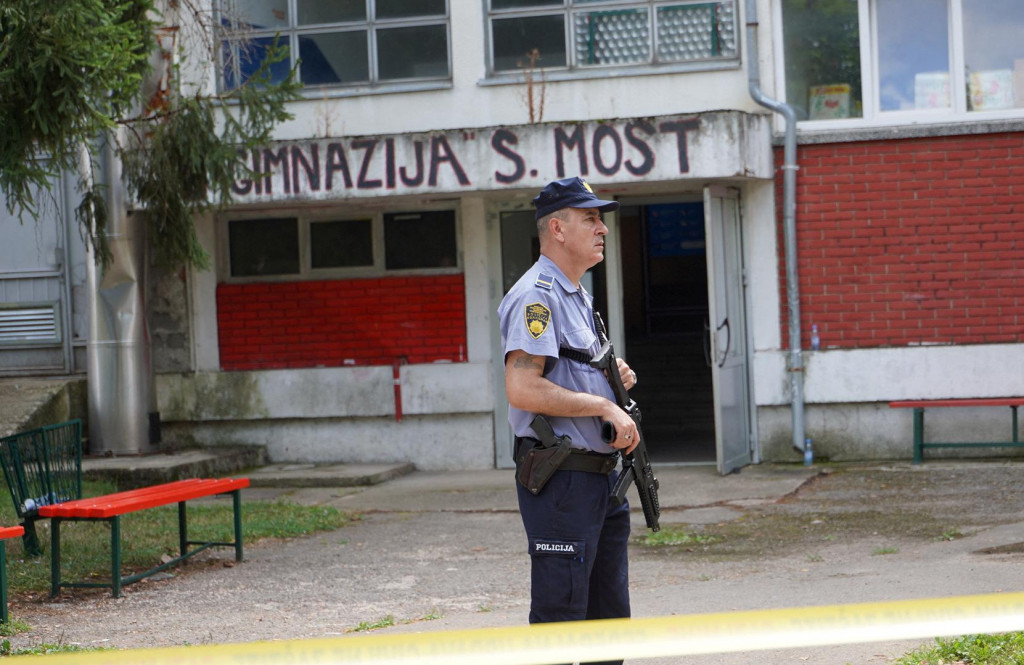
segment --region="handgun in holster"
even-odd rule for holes
[[[530,425],[539,439],[522,439],[523,444],[532,441],[534,445],[524,450],[522,445],[517,446],[515,461],[517,481],[533,494],[537,495],[571,452],[571,437],[567,435],[556,436],[550,424],[543,415],[537,415]]]

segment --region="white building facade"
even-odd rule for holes
[[[224,38],[215,85],[234,86],[252,70],[251,56],[278,34],[289,43],[306,91],[270,145],[242,156],[262,177],[238,180],[235,203],[226,213],[196,220],[201,241],[215,259],[213,270],[153,275],[147,290],[155,392],[164,441],[181,445],[263,445],[273,460],[303,462],[413,462],[420,469],[485,469],[512,465],[495,309],[506,291],[537,255],[531,199],[551,179],[579,175],[622,208],[605,219],[610,231],[605,260],[587,276],[618,351],[641,376],[633,395],[644,410],[644,427],[655,463],[716,463],[723,472],[760,460],[793,460],[794,403],[797,399],[817,455],[834,459],[909,458],[911,449],[911,414],[887,408],[889,400],[1024,395],[1024,295],[1011,283],[988,309],[1000,332],[981,338],[959,329],[935,336],[856,336],[874,314],[858,314],[856,287],[845,300],[828,300],[851,283],[829,248],[860,247],[863,235],[830,234],[819,225],[821,212],[845,209],[842,187],[863,177],[829,183],[828,176],[851,164],[843,151],[881,154],[910,138],[930,145],[954,135],[1006,141],[1012,163],[1021,158],[1022,104],[1012,99],[988,113],[923,116],[921,109],[890,113],[882,96],[864,92],[851,106],[849,85],[795,87],[787,77],[784,32],[810,29],[796,21],[806,3],[783,1],[385,0],[317,4],[303,0],[226,0],[216,24],[244,28],[255,52]],[[751,97],[752,82],[772,98],[798,108],[799,157],[814,157],[816,190],[799,190],[795,238],[783,227],[783,121]],[[860,91],[880,89],[888,53],[870,40],[890,0],[847,0],[859,27]],[[802,365],[794,368],[788,325],[786,242],[796,239],[802,351]],[[1006,429],[982,410],[936,423],[952,433]],[[1004,212],[991,240],[1013,257],[1020,249],[1021,216]],[[972,10],[969,0],[919,0],[948,9],[950,44]],[[922,290],[880,280],[876,290],[911,303]],[[881,225],[900,204],[891,203],[867,221]],[[1017,274],[985,254],[985,270]],[[826,148],[841,156],[833,164],[814,152]],[[811,325],[817,326],[822,346],[811,351]],[[981,197],[1013,196],[1010,185]]]

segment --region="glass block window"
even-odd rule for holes
[[[556,68],[575,69],[624,66],[659,66],[736,59],[738,54],[735,0],[713,2],[647,1],[606,0],[599,3],[591,0],[491,0],[489,16],[492,72],[497,73],[521,71],[530,68]]]
[[[274,38],[289,49],[289,57],[274,67],[273,77],[279,81],[299,61],[299,79],[307,86],[388,86],[408,82],[420,83],[424,81],[445,82],[450,80],[450,32],[448,0],[252,0],[218,0],[221,33],[222,85],[228,90],[244,83],[258,67]]]

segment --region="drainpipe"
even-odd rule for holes
[[[102,149],[102,170],[106,180],[108,217],[106,234],[113,256],[112,263],[105,268],[97,264],[90,243],[87,255],[87,281],[89,289],[89,335],[87,349],[88,371],[89,436],[90,453],[105,455],[135,455],[151,452],[149,412],[151,392],[148,337],[145,318],[144,295],[145,249],[143,224],[140,215],[129,215],[120,161],[114,147],[115,136],[110,135]]]
[[[787,364],[790,384],[793,448],[804,454],[805,462],[812,453],[805,438],[804,415],[804,369],[801,344],[799,290],[796,251],[797,247],[795,219],[796,203],[796,174],[798,167],[796,149],[796,112],[791,106],[767,97],[760,87],[757,30],[758,26],[756,0],[746,0],[747,65],[749,92],[755,102],[783,116],[785,120],[784,153],[784,163],[782,167],[784,176],[783,210],[789,341],[789,354]]]

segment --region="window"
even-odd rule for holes
[[[802,120],[834,122],[849,119],[877,122],[934,120],[948,121],[984,111],[1019,117],[1024,104],[1024,4],[1018,0],[782,0],[783,50],[786,99]]]
[[[293,218],[287,219],[266,219],[243,221],[233,221],[229,223],[230,268],[232,276],[248,277],[253,276],[298,274],[299,270],[298,237],[298,220]]]
[[[329,3],[318,0],[220,0],[222,31],[223,85],[230,89],[242,84],[257,68],[276,38],[289,49],[289,59],[273,66],[274,80],[282,80],[297,59],[299,63],[299,78],[307,86],[375,86],[427,81],[446,82],[450,79],[449,33],[447,0],[335,0]]]
[[[369,276],[393,272],[427,271],[435,273],[458,272],[459,259],[455,211],[448,210],[434,211],[394,212],[345,219],[293,217],[282,218],[232,219],[226,223],[226,259],[230,278],[265,278],[280,277],[317,278]]]
[[[491,64],[493,73],[513,72],[536,68],[577,70],[626,66],[654,67],[725,60],[734,61],[738,56],[735,0],[712,2],[605,0],[490,0],[489,24],[492,55]]]

